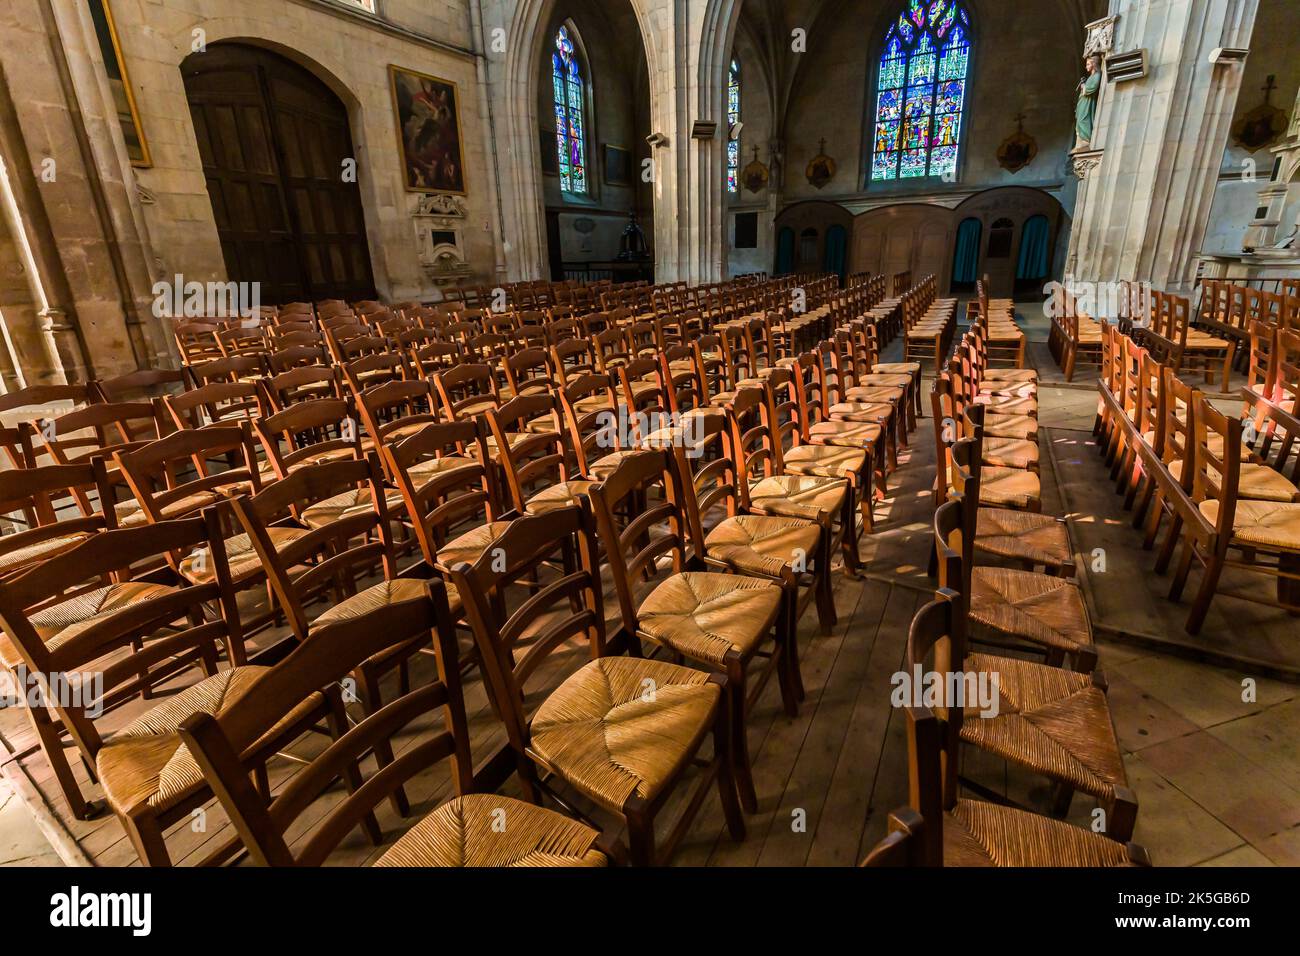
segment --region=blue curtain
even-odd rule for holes
[[[978,271],[982,230],[982,222],[976,218],[968,218],[961,223],[958,230],[953,271],[953,283],[974,284],[979,277]]]
[[[786,227],[781,230],[778,237],[776,267],[775,272],[777,276],[793,274],[794,268],[795,236],[793,229]]]
[[[1016,276],[1017,280],[1034,280],[1046,278],[1050,271],[1050,227],[1047,217],[1040,215],[1036,215],[1027,220],[1023,228]]]
[[[840,225],[833,225],[828,229],[826,237],[825,258],[824,268],[827,273],[839,274],[842,280],[846,274],[847,233],[844,227]]]

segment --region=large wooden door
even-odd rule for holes
[[[376,296],[355,166],[355,157],[346,108],[335,94],[307,70],[267,50],[235,43],[221,43],[188,57],[181,68],[229,280],[261,283],[261,298],[265,304],[338,298],[353,301]]]

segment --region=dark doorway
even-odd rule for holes
[[[307,70],[272,52],[243,44],[221,42],[187,58],[181,68],[229,281],[262,283],[261,299],[266,304],[339,298],[354,302],[376,296],[346,107],[330,89]]]

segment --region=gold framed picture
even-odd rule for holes
[[[405,188],[409,192],[467,194],[467,186],[457,83],[390,64],[389,69],[393,102]]]
[[[131,164],[139,168],[152,167],[151,155],[143,130],[109,2],[109,0],[87,0],[113,97],[115,110]]]

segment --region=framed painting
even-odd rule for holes
[[[405,188],[409,192],[467,194],[467,187],[457,85],[451,81],[390,65],[389,70]]]
[[[152,166],[151,156],[140,120],[111,9],[108,0],[87,0],[88,6],[113,97],[114,107],[131,164],[136,167],[145,168]]]
[[[605,182],[610,185],[631,185],[631,174],[632,156],[631,152],[623,148],[608,144],[604,144]]]

